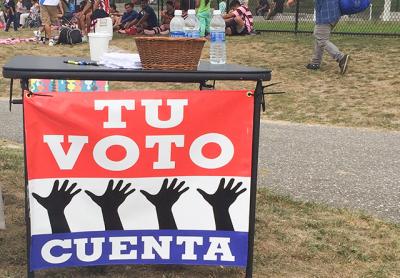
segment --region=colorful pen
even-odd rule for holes
[[[97,66],[99,65],[95,62],[79,61],[69,60],[65,60],[64,63],[76,65],[88,65]]]

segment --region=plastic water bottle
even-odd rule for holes
[[[226,57],[225,34],[225,22],[221,15],[221,10],[214,10],[212,19],[210,25],[210,33],[211,38],[210,43],[210,64],[226,64]]]
[[[184,28],[185,25],[184,20],[182,16],[182,10],[175,10],[174,15],[170,23],[170,37],[185,37]]]
[[[198,20],[196,16],[196,11],[192,9],[189,9],[188,12],[188,17],[184,20],[185,26],[184,25],[185,36],[191,38],[199,38],[200,36],[200,25]]]

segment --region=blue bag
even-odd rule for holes
[[[339,4],[342,16],[343,15],[348,15],[358,13],[363,11],[369,7],[371,2],[371,0],[339,0]]]

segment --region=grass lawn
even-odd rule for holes
[[[227,39],[228,62],[273,69],[272,81],[282,83],[269,89],[275,91],[286,91],[284,95],[267,96],[268,106],[263,118],[268,119],[307,123],[331,124],[343,126],[350,126],[380,128],[396,130],[400,130],[400,57],[399,52],[400,38],[391,38],[340,36],[333,36],[332,40],[343,51],[351,55],[351,59],[348,72],[345,76],[340,75],[337,63],[325,54],[325,58],[320,71],[309,71],[303,67],[309,61],[313,46],[313,38],[309,35],[301,35],[269,33],[255,36],[231,37]],[[0,52],[0,67],[14,55],[80,56],[89,57],[89,44],[70,46],[59,46],[51,47],[44,45],[32,43],[22,43],[14,45],[1,45]],[[111,89],[189,88],[196,89],[197,84],[157,84],[112,82]],[[111,43],[111,47],[134,52],[136,48],[132,37],[116,36]],[[253,89],[254,82],[217,82],[217,89]],[[0,96],[7,97],[9,80],[0,77]],[[30,31],[15,33],[9,33],[1,32],[0,37],[13,36],[27,37],[31,35]],[[208,59],[209,42],[205,44],[202,54],[202,59]],[[19,94],[19,83],[14,81],[15,95]]]

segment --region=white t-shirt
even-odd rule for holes
[[[40,0],[40,5],[55,6],[57,6],[60,2],[60,0]]]

